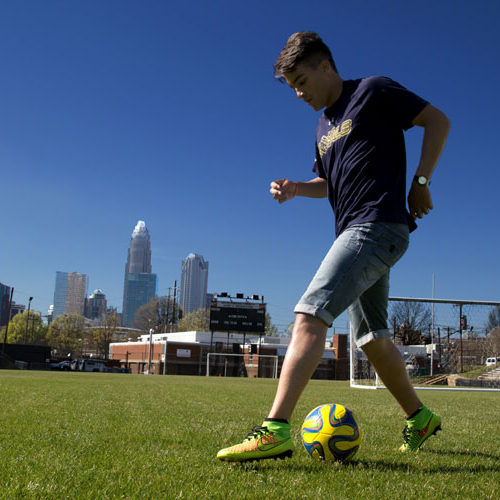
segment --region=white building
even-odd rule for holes
[[[208,269],[209,263],[201,255],[190,253],[182,263],[182,268],[180,294],[180,303],[185,315],[206,307],[206,302],[208,278]]]

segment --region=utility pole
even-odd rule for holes
[[[460,302],[459,307],[459,324],[460,344],[460,373],[464,372],[463,371],[463,352],[462,331],[462,305]]]
[[[173,305],[172,322],[172,326],[173,328],[176,323],[176,304],[177,284],[177,280],[174,280],[174,284],[173,301]]]
[[[33,297],[29,297],[28,311],[26,324],[25,335],[24,343],[26,344],[28,339],[28,331],[30,314],[30,310],[31,302],[33,299]]]
[[[165,308],[164,327],[164,331],[167,332],[167,329],[170,322],[170,305],[171,301],[170,294],[171,287],[169,287],[168,290],[168,294]]]
[[[438,356],[439,362],[441,365],[441,340],[440,331],[440,327],[437,328],[438,340]]]

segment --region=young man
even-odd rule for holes
[[[324,110],[319,119],[316,136],[315,178],[305,183],[282,179],[271,182],[270,192],[280,204],[299,196],[329,199],[335,215],[336,239],[306,291],[295,308],[296,318],[291,340],[285,357],[273,406],[262,426],[257,427],[239,444],[219,451],[217,458],[228,461],[242,461],[291,456],[293,449],[289,421],[300,396],[322,356],[327,330],[338,315],[348,308],[352,334],[407,417],[400,451],[416,451],[427,438],[440,429],[441,419],[422,404],[409,380],[401,354],[392,342],[387,325],[387,312],[390,268],[398,261],[407,249],[410,231],[416,227],[415,218],[421,218],[433,208],[429,189],[430,179],[444,145],[449,129],[449,121],[443,113],[422,99],[388,78],[376,77],[343,81],[339,75],[329,49],[315,32],[298,32],[291,36],[275,64],[275,76],[285,79],[295,93],[316,111]],[[406,208],[406,157],[403,132],[414,125],[424,127],[421,155],[408,196],[409,214]]]

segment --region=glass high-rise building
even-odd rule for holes
[[[4,326],[8,323],[9,307],[10,303],[11,287],[0,283],[0,326]],[[0,341],[3,341],[3,337],[1,340]]]
[[[107,306],[107,302],[105,294],[100,289],[96,289],[88,298],[85,299],[85,307],[84,314],[86,318],[93,319],[97,319],[102,317],[106,314]]]
[[[77,313],[83,315],[84,311],[87,281],[87,275],[74,272],[65,272],[57,271],[56,274],[53,309],[53,316],[54,318],[65,313]]]
[[[181,285],[180,292],[180,303],[185,315],[202,308],[206,308],[208,276],[208,270],[209,262],[204,260],[202,256],[197,254],[191,253],[187,257],[182,263]]]
[[[122,325],[128,327],[132,326],[136,311],[141,306],[147,303],[156,296],[156,275],[152,273],[151,260],[151,252],[150,237],[144,221],[138,221],[132,233],[125,270],[124,290],[122,316]]]

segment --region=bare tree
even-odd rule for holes
[[[485,356],[493,356],[497,357],[500,356],[500,327],[494,327],[489,333],[486,337],[485,342]]]
[[[178,303],[167,297],[154,297],[150,302],[138,308],[133,322],[133,326],[149,334],[149,329],[153,328],[157,332],[163,332],[175,330],[177,323],[183,317],[183,312]]]
[[[395,338],[405,345],[418,344],[422,343],[425,333],[431,324],[431,320],[432,316],[429,307],[421,302],[408,301],[392,302],[390,320],[395,328]]]
[[[146,304],[139,307],[136,312],[134,317],[133,326],[141,330],[146,333],[148,333],[150,328],[157,330],[161,323],[161,319],[158,313],[158,298],[156,297]]]
[[[495,306],[495,308],[491,309],[488,315],[488,318],[486,326],[486,332],[490,332],[492,330],[497,327],[500,327],[500,306]]]

